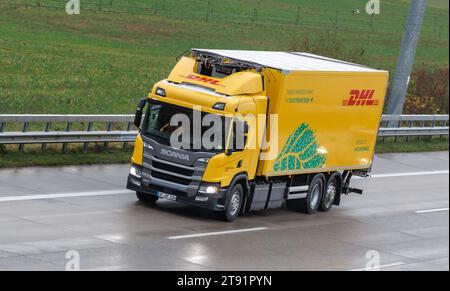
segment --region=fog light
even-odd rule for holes
[[[208,201],[208,197],[201,196],[197,196],[195,199],[195,201],[199,201],[203,202]]]

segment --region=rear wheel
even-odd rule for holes
[[[301,199],[297,199],[287,200],[286,204],[288,208],[302,213],[311,214],[315,213],[319,207],[320,203],[322,199],[322,195],[324,187],[325,176],[322,174],[316,174],[312,180],[311,180],[306,198]]]
[[[137,198],[141,201],[148,204],[153,204],[159,199],[158,197],[154,195],[141,192],[136,192]]]
[[[238,216],[239,215],[242,204],[243,198],[243,188],[241,184],[236,184],[232,189],[228,198],[226,205],[226,209],[223,211],[215,212],[219,219],[220,219],[227,222],[231,222],[235,220]]]
[[[332,207],[334,203],[336,196],[339,195],[338,181],[337,180],[336,175],[332,175],[328,180],[326,185],[324,191],[323,197],[320,205],[319,210],[325,212],[329,211]]]

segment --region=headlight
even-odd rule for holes
[[[201,185],[198,192],[204,194],[217,194],[219,192],[220,186],[219,184],[205,184]]]
[[[132,165],[129,172],[130,174],[131,175],[137,178],[141,178],[142,176],[142,170],[139,168],[133,165]]]

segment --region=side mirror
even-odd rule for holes
[[[142,119],[143,112],[143,108],[145,107],[147,100],[146,98],[141,98],[143,99],[140,99],[138,106],[135,112],[134,125],[138,128],[140,128]]]
[[[225,151],[225,155],[228,156],[230,156],[236,151],[232,149],[228,149]]]

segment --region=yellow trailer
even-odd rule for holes
[[[388,72],[307,53],[192,49],[189,54],[181,58],[168,77],[155,85],[147,98],[141,100],[137,110],[135,123],[141,130],[137,138],[127,187],[135,190],[140,200],[153,203],[160,198],[178,201],[214,210],[227,221],[232,221],[243,212],[280,207],[285,200],[288,208],[307,213],[313,213],[317,210],[329,211],[333,204],[339,205],[341,194],[363,191],[349,187],[352,174],[365,175],[370,171],[388,80]],[[203,136],[221,128],[220,141],[212,147],[204,146],[211,139]],[[195,135],[196,115],[200,121],[199,137]],[[223,122],[222,126],[214,127],[213,119]],[[146,105],[146,113],[143,123],[141,117]],[[189,125],[181,124],[184,119]]]

